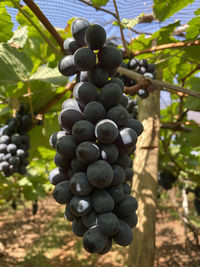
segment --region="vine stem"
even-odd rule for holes
[[[126,42],[125,39],[123,32],[122,26],[119,14],[118,9],[116,2],[116,0],[113,0],[114,5],[116,13],[116,16],[119,24],[121,36],[122,42],[125,50],[125,54],[128,54],[129,52],[127,48]]]
[[[172,48],[187,47],[195,45],[200,45],[200,40],[196,40],[194,41],[187,41],[183,42],[171,43],[160,45],[145,49],[139,51],[139,50],[134,52],[129,56],[131,57],[136,56],[141,54],[154,52],[160,50],[170,49]]]
[[[40,34],[43,38],[56,54],[61,54],[61,53],[53,43],[43,32],[33,21],[29,16],[21,7],[16,1],[12,0],[11,1],[16,8],[23,14],[26,18],[35,28]]]
[[[83,0],[78,0],[81,2],[96,9],[98,11],[102,11],[109,14],[113,16],[117,19],[117,18],[116,14],[106,9],[99,7],[94,6],[93,4],[87,1]]]
[[[139,85],[140,86],[144,88],[152,84],[156,86],[160,86],[164,89],[162,90],[166,90],[168,89],[176,92],[181,92],[187,95],[193,96],[199,98],[200,98],[200,93],[195,91],[184,88],[185,87],[176,86],[172,84],[161,81],[155,79],[151,79],[146,77],[131,70],[126,69],[121,67],[118,67],[117,72],[126,76],[132,79],[136,80]],[[130,88],[129,94],[131,93],[131,89]]]
[[[34,113],[32,101],[31,93],[31,89],[30,80],[28,83],[28,87],[27,92],[28,90],[28,96],[30,108],[32,118],[33,124],[35,120],[34,116]]]

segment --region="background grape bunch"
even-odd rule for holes
[[[11,176],[12,174],[17,173],[24,175],[26,172],[26,167],[28,164],[28,159],[27,159],[29,155],[28,150],[30,147],[30,138],[27,132],[28,129],[32,123],[32,118],[30,114],[25,114],[24,106],[22,104],[18,112],[17,112],[15,117],[11,117],[6,123],[8,123],[0,128],[0,170],[5,177]]]
[[[167,190],[171,189],[173,184],[177,179],[178,178],[174,176],[173,173],[168,170],[165,169],[161,171],[158,176],[158,184],[162,187]]]
[[[90,25],[88,21],[83,18],[77,18],[72,24],[71,28],[73,37],[64,41],[64,48],[68,54],[62,58],[58,65],[59,70],[63,75],[70,76],[76,74],[76,84],[73,91],[74,98],[64,101],[58,119],[61,130],[51,135],[49,144],[57,150],[53,161],[58,166],[49,173],[49,181],[55,186],[53,193],[55,200],[61,204],[66,204],[65,215],[66,219],[72,222],[72,228],[75,235],[82,237],[83,246],[87,252],[102,254],[106,253],[112,248],[112,240],[122,246],[128,246],[132,241],[132,229],[137,223],[137,216],[136,211],[138,207],[136,199],[130,195],[133,175],[131,155],[134,151],[138,136],[143,132],[143,125],[129,114],[127,110],[129,100],[123,92],[124,85],[121,79],[111,78],[122,61],[122,55],[118,49],[109,45],[104,45],[106,41],[106,32],[100,25]]]
[[[122,62],[121,67],[132,70],[138,73],[143,75],[148,78],[153,79],[155,79],[157,75],[156,71],[155,70],[155,64],[151,63],[148,63],[146,59],[141,59],[139,60],[135,58],[131,58],[128,63]],[[141,98],[146,98],[149,96],[149,92],[153,92],[156,89],[154,85],[150,85],[149,88],[145,88],[145,89],[142,88],[137,91],[137,95]],[[121,78],[124,83],[124,85],[128,87],[136,85],[137,83],[136,81],[126,76],[120,74],[116,74],[116,77]]]

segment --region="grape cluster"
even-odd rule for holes
[[[73,91],[74,99],[68,99],[63,102],[61,111],[58,119],[61,130],[51,135],[49,144],[57,151],[53,161],[58,166],[49,173],[49,180],[55,187],[53,193],[55,200],[61,204],[66,204],[65,215],[66,219],[73,222],[72,229],[75,235],[82,237],[83,246],[87,252],[102,254],[106,253],[112,248],[112,240],[122,246],[128,246],[132,241],[132,229],[137,223],[137,216],[136,211],[138,207],[136,199],[130,195],[131,191],[130,185],[133,175],[131,154],[134,150],[138,137],[143,132],[143,127],[141,123],[131,117],[127,111],[128,99],[123,93],[124,85],[120,79],[116,78],[108,79],[110,71],[118,67],[122,60],[121,53],[113,46],[104,46],[106,39],[105,30],[99,25],[90,25],[84,18],[78,18],[72,24],[72,33],[75,43],[82,44],[86,43],[88,47],[79,48],[73,55],[75,68],[79,70],[79,80],[76,84]],[[87,79],[82,81],[82,71],[88,72],[83,74]],[[91,53],[92,60],[88,59]],[[97,52],[98,64],[96,57]],[[62,69],[62,73],[66,72]]]
[[[138,108],[137,101],[136,97],[135,99],[130,99],[132,98],[128,97],[128,104],[126,108],[129,114],[129,117],[134,119],[137,120],[138,112]]]
[[[189,194],[187,193],[192,192],[194,195],[194,199],[193,203],[194,201],[194,206],[198,215],[200,215],[200,188],[199,186],[195,186],[197,187],[193,189],[189,188],[186,188],[186,193]]]
[[[159,173],[158,178],[158,184],[164,188],[164,189],[168,190],[172,188],[172,184],[176,181],[177,177],[176,177],[168,170],[165,169]]]
[[[156,78],[156,76],[155,65],[152,63],[148,64],[147,60],[143,59],[139,60],[135,58],[133,58],[129,60],[128,64],[127,65],[124,61],[121,65],[121,67],[132,70],[138,73],[143,75],[148,78],[152,79]],[[137,95],[141,98],[147,98],[149,94],[149,91],[154,91],[155,89],[153,85],[150,85],[148,89],[140,89],[137,91]],[[123,80],[125,86],[133,86],[137,84],[138,83],[134,80],[126,76],[117,74],[116,77],[118,77]]]
[[[27,132],[28,127],[32,124],[32,118],[30,114],[24,114],[24,108],[25,107],[21,106],[15,117],[10,118],[5,125],[0,128],[0,169],[5,177],[11,176],[14,173],[19,173],[23,175],[26,173],[26,166],[29,164],[27,159],[29,155],[28,150],[30,147],[30,138]]]

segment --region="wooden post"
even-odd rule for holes
[[[128,267],[150,267],[154,266],[155,240],[155,231],[157,187],[158,163],[159,141],[159,130],[160,126],[159,119],[159,100],[160,102],[159,93],[159,89],[149,95],[149,97],[140,101],[139,110],[139,121],[143,122],[144,131],[138,140],[133,167],[134,173],[132,190],[132,194],[138,201],[138,222],[137,226],[133,231],[133,241],[129,248]]]

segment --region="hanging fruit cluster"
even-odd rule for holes
[[[135,151],[135,147],[138,137],[143,132],[143,125],[131,116],[126,109],[128,105],[128,99],[124,92],[124,84],[121,79],[111,77],[122,62],[122,55],[118,49],[109,45],[104,45],[106,41],[106,33],[103,27],[97,24],[91,25],[85,18],[79,18],[73,21],[71,28],[73,37],[65,40],[64,48],[68,55],[64,56],[59,63],[58,68],[63,75],[69,76],[76,75],[76,84],[73,90],[73,98],[64,101],[58,119],[61,130],[51,135],[50,144],[57,152],[54,159],[57,168],[51,171],[49,175],[49,180],[55,187],[53,193],[55,199],[58,203],[66,205],[65,218],[72,222],[72,228],[75,235],[82,237],[83,246],[87,252],[102,254],[106,253],[112,248],[112,240],[122,246],[128,246],[132,241],[132,229],[137,223],[137,216],[136,211],[138,207],[136,199],[130,195],[133,175],[131,154]]]

